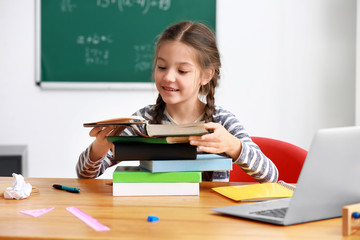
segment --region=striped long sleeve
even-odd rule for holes
[[[235,161],[244,171],[255,179],[259,182],[276,182],[278,179],[278,171],[274,163],[268,158],[264,155],[260,149],[251,139],[249,135],[243,126],[235,116],[230,112],[222,108],[217,106],[216,109],[216,113],[214,116],[214,122],[217,122],[224,126],[230,133],[239,139],[242,143],[242,150],[239,157]]]

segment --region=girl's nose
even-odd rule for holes
[[[169,69],[168,72],[167,70],[164,76],[164,80],[168,81],[169,82],[174,82],[175,80],[175,75],[173,71]]]

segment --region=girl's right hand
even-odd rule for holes
[[[110,136],[117,136],[121,134],[125,127],[121,126],[118,126],[111,125],[104,127],[98,126],[100,127],[95,127],[90,131],[89,135],[92,137],[96,137],[96,138],[91,147],[90,152],[90,160],[95,161],[102,158],[109,151],[113,144],[112,143],[107,141],[107,137]]]

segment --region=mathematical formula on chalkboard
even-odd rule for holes
[[[37,0],[37,7],[38,11],[37,22],[38,29],[37,34],[38,51],[37,56],[37,85],[52,83],[62,83],[66,84],[75,83],[151,83],[151,75],[156,37],[169,25],[180,21],[187,20],[203,22],[215,31],[216,15],[216,0],[81,0]]]
[[[153,8],[157,8],[161,10],[166,11],[170,9],[171,5],[171,0],[98,0],[94,3],[97,7],[104,8],[110,8],[114,7],[118,9],[120,13],[124,11],[128,8],[135,8],[140,10],[142,14],[146,14]],[[61,12],[72,12],[77,6],[77,4],[73,1],[75,0],[62,0],[60,7]]]
[[[110,48],[106,46],[114,43],[111,34],[103,34],[93,33],[88,35],[79,35],[76,39],[76,43],[84,47],[83,51],[84,53],[84,63],[87,65],[108,65],[110,60]],[[153,60],[154,44],[146,44],[140,45],[136,44],[132,46],[132,48],[135,56],[134,61],[134,69],[136,72],[143,71],[147,71],[151,69]],[[104,49],[99,47],[104,46]]]

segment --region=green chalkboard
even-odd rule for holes
[[[74,83],[144,83],[151,82],[151,74],[154,48],[157,36],[169,25],[183,20],[191,20],[204,23],[215,31],[216,17],[216,0],[40,0],[40,15],[40,54],[40,75],[39,83],[51,82]]]

